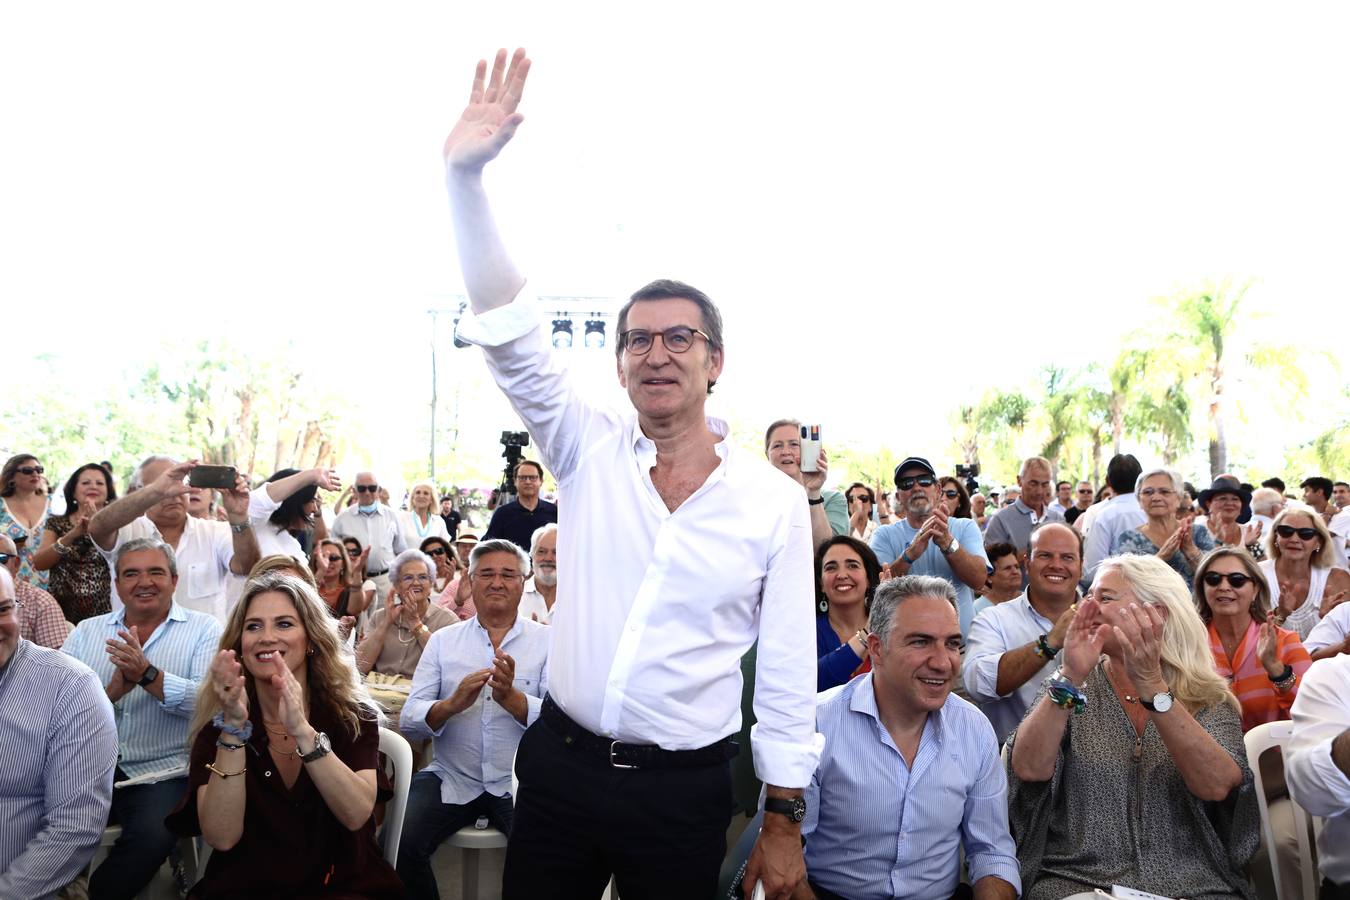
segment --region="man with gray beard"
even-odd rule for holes
[[[557,586],[556,548],[558,527],[556,523],[549,523],[534,532],[531,541],[530,553],[532,577],[525,583],[518,616],[545,624],[551,624],[551,615],[556,596]]]

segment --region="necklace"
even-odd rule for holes
[[[411,516],[417,533],[420,538],[425,538],[430,534],[431,528],[429,523],[431,517],[428,513],[425,526],[425,528],[421,519],[421,514],[415,510],[411,510]]]
[[[267,731],[272,734],[278,735],[284,738],[289,738],[289,733],[285,728],[277,729],[272,728],[266,720],[264,720],[264,726]]]
[[[400,624],[397,628],[397,632],[396,636],[399,642],[405,645],[410,644],[415,640],[415,636],[413,632],[407,630],[408,638],[406,641],[403,637],[405,630]]]

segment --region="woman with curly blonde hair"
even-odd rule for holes
[[[1245,751],[1239,702],[1215,670],[1208,635],[1181,576],[1157,556],[1113,556],[1102,563],[1057,655],[1061,667],[1047,680],[1042,694],[1009,741],[1010,822],[1017,845],[1025,898],[1043,900],[1120,885],[1172,897],[1253,897],[1243,868],[1257,848],[1258,813]]]
[[[340,643],[336,625],[314,587],[291,575],[270,571],[250,580],[226,625],[217,656],[199,694],[193,723],[188,792],[166,824],[182,836],[200,834],[216,851],[190,897],[401,897],[401,884],[376,847],[372,815],[375,799],[380,715],[357,678],[351,653]]]

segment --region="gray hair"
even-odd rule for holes
[[[1044,469],[1047,473],[1052,481],[1055,479],[1055,472],[1054,467],[1050,461],[1044,457],[1038,456],[1025,458],[1019,470],[1019,477],[1025,477],[1028,469],[1033,467]]]
[[[468,572],[471,578],[475,573],[481,557],[490,553],[511,553],[515,555],[521,566],[522,575],[531,571],[531,560],[518,545],[508,540],[502,539],[492,539],[478,542],[470,553]]]
[[[879,638],[883,644],[887,643],[897,607],[904,600],[912,597],[925,596],[944,599],[951,604],[953,610],[957,610],[957,596],[951,582],[941,577],[915,575],[907,575],[883,581],[876,589],[872,599],[867,629]]]
[[[1156,468],[1141,472],[1135,483],[1134,492],[1137,494],[1148,479],[1159,476],[1165,476],[1169,478],[1174,492],[1179,495],[1185,492],[1184,481],[1178,470],[1167,468]]]
[[[178,575],[178,569],[175,551],[169,544],[157,538],[148,537],[134,539],[121,544],[116,551],[114,561],[114,575],[120,574],[120,565],[123,557],[129,553],[150,550],[159,551],[166,557],[170,574],[176,579]]]
[[[529,556],[532,561],[535,554],[542,539],[549,534],[554,533],[559,529],[557,523],[548,523],[534,532],[532,536],[530,545]]]
[[[390,581],[396,584],[402,576],[402,569],[412,563],[419,562],[423,564],[434,579],[437,568],[433,559],[427,554],[417,548],[411,548],[399,553],[390,565]]]
[[[153,455],[143,460],[134,471],[129,482],[128,490],[133,491],[144,487],[143,473],[146,468],[153,464],[161,462],[166,462],[172,465],[178,464],[178,460],[166,455]]]
[[[1252,512],[1260,515],[1273,516],[1280,508],[1284,501],[1284,497],[1279,491],[1272,488],[1261,487],[1255,490],[1252,494],[1250,505]]]

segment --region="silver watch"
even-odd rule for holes
[[[330,753],[332,749],[330,740],[326,734],[322,732],[317,732],[315,736],[315,743],[314,748],[310,753],[300,755],[301,762],[307,763],[315,761]]]
[[[959,542],[954,536],[948,548],[944,549],[939,546],[940,552],[945,556],[949,556],[961,549]]]
[[[1151,699],[1139,698],[1141,704],[1147,709],[1153,712],[1164,713],[1168,712],[1173,706],[1174,698],[1172,692],[1161,692],[1154,695]]]

